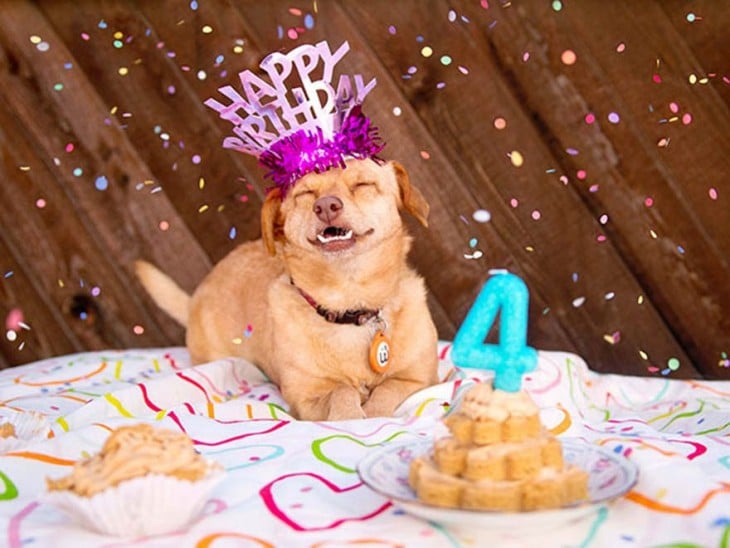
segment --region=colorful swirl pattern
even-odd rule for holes
[[[32,416],[43,426],[37,435],[0,444],[0,544],[14,548],[28,545],[97,546],[147,544],[151,539],[112,539],[93,534],[53,513],[58,511],[42,503],[46,477],[61,477],[75,461],[97,452],[112,429],[124,424],[147,421],[186,432],[204,455],[224,465],[228,477],[218,486],[198,522],[154,542],[210,548],[237,543],[247,546],[323,546],[366,545],[391,546],[457,546],[479,535],[413,517],[362,484],[357,474],[357,462],[371,451],[387,443],[432,435],[439,420],[473,383],[487,381],[488,373],[456,369],[449,359],[450,345],[442,342],[439,349],[441,383],[409,398],[395,417],[336,423],[295,421],[277,389],[252,365],[237,359],[220,360],[193,367],[182,348],[84,353],[46,360],[0,372],[0,419],[18,424]],[[640,469],[639,483],[623,498],[603,507],[583,522],[559,524],[550,534],[557,544],[576,546],[727,546],[730,531],[730,383],[600,375],[590,371],[578,356],[557,352],[540,352],[538,368],[525,377],[524,385],[541,409],[541,419],[551,432],[608,448],[637,463]],[[514,528],[495,539],[503,544],[532,545],[527,532]]]

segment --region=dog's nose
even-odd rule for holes
[[[322,222],[329,224],[340,215],[343,208],[343,202],[338,197],[329,195],[318,198],[313,205],[313,211]]]

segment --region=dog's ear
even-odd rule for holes
[[[283,222],[281,212],[282,195],[280,188],[273,188],[268,193],[262,206],[261,217],[261,226],[262,238],[266,248],[270,255],[274,256],[276,252],[275,242],[283,237]]]
[[[409,177],[404,167],[400,164],[396,162],[391,162],[398,184],[403,207],[419,221],[424,227],[428,226],[427,218],[429,213],[430,207],[426,200],[418,189],[411,185]]]

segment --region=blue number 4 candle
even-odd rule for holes
[[[537,363],[537,351],[526,344],[527,334],[529,295],[527,287],[521,278],[506,271],[489,271],[493,276],[485,283],[454,338],[451,351],[451,358],[454,364],[461,367],[489,369],[494,371],[494,388],[508,392],[518,392],[521,388],[522,374],[535,370]],[[485,340],[494,323],[499,312],[501,312],[498,344],[488,344]]]

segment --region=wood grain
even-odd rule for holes
[[[21,310],[28,326],[0,342],[0,367],[90,349],[184,344],[184,330],[161,312],[136,282],[132,264],[137,257],[153,261],[191,292],[210,267],[239,243],[259,237],[259,209],[268,183],[254,158],[221,148],[230,127],[202,103],[245,69],[255,70],[269,52],[325,40],[337,46],[346,39],[352,48],[341,71],[379,80],[364,106],[386,140],[385,157],[401,162],[431,205],[428,230],[407,218],[415,242],[409,259],[427,281],[430,306],[442,338],[451,339],[492,268],[506,268],[525,278],[531,294],[529,343],[539,349],[575,351],[597,371],[676,377],[730,378],[730,260],[730,177],[730,85],[727,62],[729,11],[716,1],[579,2],[398,0],[289,2],[229,1],[36,0],[0,3],[0,148],[3,183],[0,187],[0,315]],[[489,222],[477,222],[472,214],[483,209],[490,213]]]

